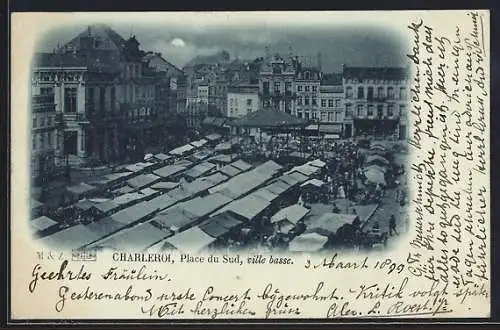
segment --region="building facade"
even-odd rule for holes
[[[259,75],[259,95],[262,108],[272,108],[279,111],[283,111],[290,114],[296,114],[295,105],[295,100],[296,96],[295,92],[295,79],[296,71],[293,59],[286,60],[279,55],[275,55],[272,59],[266,59],[262,64]]]
[[[320,107],[319,100],[320,92],[321,72],[316,68],[302,68],[299,66],[295,83],[296,91],[296,115],[300,118],[308,120],[319,121],[320,119]]]
[[[365,67],[347,67],[343,66],[343,81],[345,101],[345,116],[344,125],[353,129],[345,129],[353,132],[349,135],[360,136],[366,135],[372,136],[387,137],[391,136],[397,139],[406,139],[407,129],[408,88],[409,84],[407,68]]]
[[[56,151],[61,148],[58,144],[59,133],[61,120],[57,116],[61,115],[56,113],[54,98],[54,93],[52,88],[45,88],[35,87],[33,89],[31,101],[32,116],[31,139],[31,170],[32,180],[36,183],[41,183],[51,178],[56,170]]]
[[[236,118],[240,118],[246,115],[259,109],[259,85],[240,85],[229,88],[227,99],[228,109],[227,113],[224,114],[225,117]]]
[[[60,125],[64,126],[57,141],[56,160],[78,167],[89,163],[101,164],[124,160],[126,158],[143,158],[145,147],[158,143],[157,137],[164,123],[161,119],[161,114],[170,112],[169,104],[177,102],[173,100],[165,100],[165,95],[177,96],[176,92],[170,91],[172,81],[163,71],[165,67],[155,54],[148,59],[146,53],[140,49],[139,43],[134,36],[126,40],[105,25],[92,25],[63,46],[51,53],[38,53],[33,63],[33,88],[51,88],[54,94],[54,102]]]

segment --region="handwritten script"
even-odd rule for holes
[[[485,48],[483,17],[478,12],[468,12],[465,20],[454,26],[454,34],[442,33],[438,27],[427,23],[422,19],[413,21],[407,26],[413,35],[412,51],[407,56],[413,65],[410,111],[411,130],[409,140],[415,157],[410,166],[411,181],[416,188],[411,205],[416,229],[412,235],[407,261],[407,269],[412,275],[432,284],[442,286],[447,292],[446,296],[459,298],[461,304],[471,304],[478,301],[477,296],[489,299],[489,197],[488,156],[487,149],[488,139],[486,111],[489,94],[487,75],[487,55]]]

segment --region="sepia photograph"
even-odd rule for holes
[[[367,26],[320,29],[313,25],[299,28],[287,25],[269,28],[234,24],[231,36],[219,25],[208,26],[204,31],[177,30],[175,26],[83,24],[62,27],[48,33],[40,40],[32,61],[31,128],[32,218],[29,224],[38,240],[51,246],[75,249],[85,248],[128,249],[147,251],[173,249],[188,253],[212,250],[229,252],[242,250],[308,252],[344,249],[358,250],[387,248],[406,232],[408,224],[407,127],[409,68],[402,50],[407,41],[393,33]]]

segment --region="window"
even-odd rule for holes
[[[338,107],[336,108],[340,107],[340,100],[341,99],[337,98],[335,100],[335,107]]]
[[[335,121],[334,114],[333,112],[329,112],[328,115],[328,121],[331,122]]]
[[[316,97],[312,97],[311,100],[313,106],[316,106],[317,105],[317,101]]]
[[[287,100],[285,103],[285,112],[290,114],[291,112],[291,102]]]
[[[399,117],[403,117],[405,114],[406,109],[406,105],[401,104],[400,106],[399,104]]]
[[[324,122],[328,120],[327,114],[328,116],[327,112],[321,112],[321,121]]]
[[[41,139],[40,144],[40,148],[43,149],[45,148],[45,137],[46,137],[45,133],[41,133],[40,135]]]
[[[280,82],[275,82],[274,85],[274,89],[275,93],[279,93],[280,89]]]
[[[390,100],[394,99],[394,88],[392,87],[388,87],[388,99],[392,99]]]
[[[402,100],[406,99],[406,91],[405,87],[400,87],[399,92],[399,99]]]
[[[377,117],[379,118],[383,117],[383,111],[384,107],[383,104],[379,104],[377,107]]]
[[[329,99],[328,102],[328,107],[332,108],[334,105],[333,99]]]
[[[346,104],[346,117],[351,116],[352,116],[352,104]]]
[[[52,132],[47,132],[48,147],[51,148],[52,148],[53,143],[52,136]]]
[[[40,88],[40,95],[45,95],[54,93],[53,92],[53,88],[49,87],[47,88]]]
[[[37,128],[37,117],[34,116],[32,119],[32,128]]]
[[[353,97],[353,91],[352,86],[351,88],[350,86],[346,88],[346,98],[348,99],[352,99]]]
[[[302,119],[303,117],[303,115],[301,111],[300,111],[298,112],[297,113],[297,117]]]
[[[312,119],[317,119],[317,112],[315,111],[311,113],[311,115]]]
[[[43,115],[40,119],[40,127],[44,128],[43,127],[45,126],[45,118]]]
[[[302,85],[297,85],[297,91],[301,92],[302,90]]]
[[[334,121],[336,122],[340,122],[341,121],[340,118],[341,114],[340,112],[336,112],[334,113],[335,117]]]
[[[252,99],[247,99],[247,103],[246,101],[247,106],[252,106]]]
[[[88,107],[90,111],[94,111],[95,103],[95,99],[94,88],[92,87],[88,87],[87,90],[87,103],[88,103],[87,107]],[[125,88],[125,98],[127,101],[127,88]]]
[[[32,137],[32,149],[35,150],[37,149],[37,145],[36,141],[37,143],[36,138],[37,138],[36,134],[33,134]]]
[[[292,87],[292,82],[285,82],[285,91],[291,91]]]
[[[312,86],[312,90],[313,92],[317,92],[317,86]]]
[[[116,111],[116,91],[114,86],[112,87],[111,88],[111,111],[114,112]]]
[[[278,110],[280,110],[280,102],[279,100],[275,100],[274,103],[274,108]]]
[[[48,127],[52,126],[52,118],[53,117],[49,116],[47,118],[47,126],[50,126]]]
[[[358,87],[358,91],[357,96],[358,99],[363,99],[364,97],[364,87]]]
[[[305,88],[305,92],[310,92],[310,86],[306,85],[304,88]]]
[[[368,107],[367,111],[367,115],[368,117],[372,117],[374,114],[374,108],[373,104],[369,104]]]
[[[357,116],[359,117],[363,117],[364,115],[364,108],[363,104],[358,104],[357,107]]]
[[[377,97],[379,98],[383,98],[385,96],[384,93],[384,88],[382,87],[378,87],[377,92]]]
[[[367,98],[369,99],[373,99],[373,96],[374,92],[373,87],[368,87],[367,94]]]
[[[327,100],[323,98],[321,100],[321,107],[326,107],[327,103]]]
[[[253,112],[252,111],[252,109],[251,108],[247,108],[247,113]]]
[[[305,106],[309,105],[309,97],[305,97],[304,100],[304,105],[307,105]]]
[[[302,105],[303,104],[303,100],[302,96],[299,96],[297,99],[297,105]]]
[[[387,116],[389,117],[393,117],[394,115],[394,104],[388,104],[387,111]]]
[[[309,120],[310,119],[309,112],[305,112],[304,114],[304,118],[307,120]]]
[[[71,113],[75,113],[77,109],[76,110],[77,104],[77,89],[75,88],[65,88],[64,101],[64,112]]]
[[[265,94],[269,94],[270,84],[270,83],[266,81],[267,82],[263,82],[263,93]]]
[[[99,101],[100,111],[103,112],[105,111],[105,87],[100,87]]]

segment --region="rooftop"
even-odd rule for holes
[[[401,67],[343,67],[343,77],[346,79],[374,79],[397,80],[402,80],[407,79],[408,73],[407,68]]]

